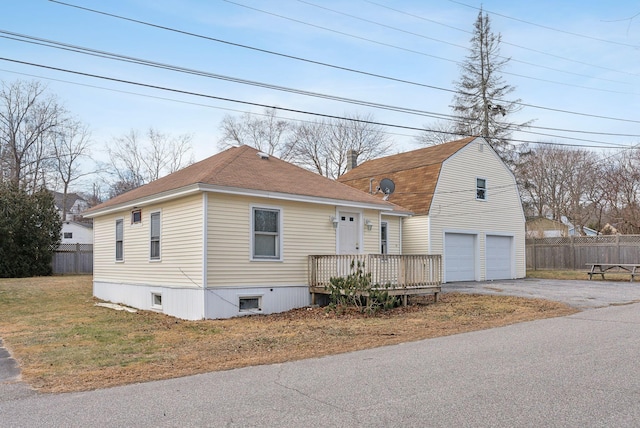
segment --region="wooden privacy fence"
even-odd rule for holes
[[[60,244],[53,254],[52,267],[54,274],[91,274],[93,271],[93,244]]]
[[[640,264],[640,235],[601,235],[599,236],[586,236],[562,237],[531,239],[526,239],[526,262],[528,270],[546,269],[567,270],[577,270],[586,269],[586,264],[591,263],[618,264]]]

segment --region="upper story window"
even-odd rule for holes
[[[138,209],[131,212],[131,224],[140,224],[142,221],[142,215],[141,210]]]
[[[252,212],[252,259],[281,260],[281,210],[277,209],[253,207]]]
[[[160,235],[161,231],[160,216],[160,212],[155,212],[150,214],[150,260],[160,260]]]
[[[116,229],[115,233],[116,237],[115,242],[115,261],[123,261],[123,219],[116,219]]]
[[[486,179],[482,178],[477,178],[476,181],[476,199],[479,200],[486,200],[487,193],[486,192],[487,190]]]

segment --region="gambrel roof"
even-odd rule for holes
[[[195,191],[215,191],[231,193],[249,193],[259,196],[282,198],[292,197],[313,202],[360,204],[361,206],[390,211],[403,211],[399,207],[346,185],[301,168],[272,156],[268,156],[247,145],[239,147],[233,147],[178,171],[111,199],[90,209],[85,215],[91,217],[112,209],[128,207],[133,203],[138,203]]]
[[[352,169],[338,178],[340,182],[365,192],[375,189],[382,179],[388,178],[394,181],[395,191],[388,200],[409,210],[416,214],[428,214],[443,163],[449,158],[478,138],[476,137],[469,137],[463,139],[372,160],[363,163]],[[379,197],[384,196],[378,192]]]

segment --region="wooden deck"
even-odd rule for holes
[[[309,287],[312,294],[312,303],[315,303],[315,294],[329,294],[328,288],[331,278],[338,277],[344,277],[353,272],[353,268],[359,261],[363,266],[364,273],[371,274],[371,284],[380,286],[374,288],[386,290],[390,295],[403,296],[405,305],[408,295],[420,295],[433,294],[436,301],[441,290],[442,278],[442,255],[395,255],[369,254],[367,255],[312,255],[308,257]]]

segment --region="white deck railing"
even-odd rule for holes
[[[308,257],[309,287],[320,288],[328,286],[332,277],[344,277],[354,272],[360,262],[364,274],[371,274],[371,285],[376,286],[399,289],[438,287],[442,284],[442,260],[441,255],[394,255],[371,254],[367,255],[312,255]]]

